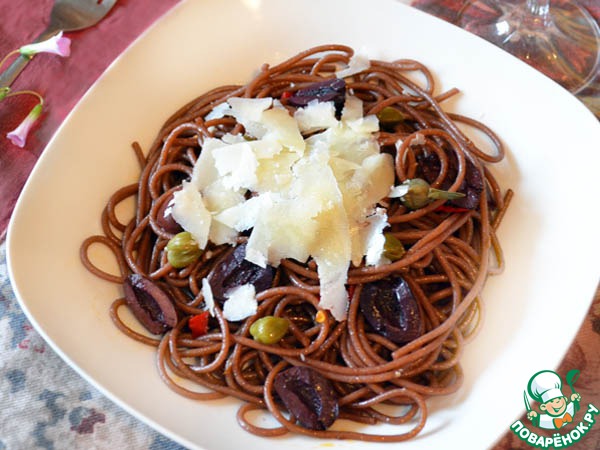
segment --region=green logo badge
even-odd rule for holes
[[[537,448],[552,448],[567,447],[579,441],[595,423],[595,417],[599,411],[594,405],[588,404],[585,412],[581,421],[576,421],[576,416],[581,407],[581,395],[575,390],[574,385],[579,375],[580,370],[570,370],[564,379],[570,390],[567,391],[559,375],[549,370],[543,370],[536,373],[530,378],[526,389],[523,394],[528,419],[534,427],[546,430],[552,430],[556,431],[551,437],[535,433],[519,420],[511,424],[511,429],[520,439]],[[538,402],[537,408],[532,407],[532,401]],[[558,431],[566,427],[562,433]]]

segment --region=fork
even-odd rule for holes
[[[60,31],[74,31],[84,29],[93,26],[103,19],[115,4],[117,0],[55,0],[51,13],[49,24],[45,30],[38,36],[34,42],[39,42],[47,39]],[[0,88],[10,86],[17,77],[32,58],[20,55],[0,76]]]

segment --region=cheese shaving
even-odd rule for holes
[[[223,308],[223,314],[226,320],[231,321],[239,321],[256,314],[257,308],[257,303],[255,289],[254,285],[250,284],[246,284],[230,289],[225,295],[227,299],[224,303]]]
[[[206,248],[211,222],[211,216],[204,204],[201,193],[195,189],[191,183],[183,181],[181,190],[174,193],[172,211],[172,217],[187,231],[191,233],[201,249]]]
[[[390,198],[398,198],[402,197],[408,193],[409,187],[408,185],[404,185],[393,186],[390,190],[388,196]]]
[[[201,292],[204,298],[205,310],[209,311],[210,315],[214,317],[215,315],[215,305],[212,290],[207,278],[203,278],[202,281]]]
[[[388,220],[387,211],[383,208],[376,208],[375,213],[368,217],[366,221],[368,225],[364,230],[365,235],[363,239],[366,245],[365,255],[366,255],[365,261],[368,266],[377,266],[391,262],[383,256],[385,243],[385,237],[382,231],[389,225],[387,221]]]
[[[348,77],[366,70],[370,67],[370,62],[369,58],[364,55],[354,54],[350,59],[347,68],[340,70],[336,72],[336,78],[343,78]]]

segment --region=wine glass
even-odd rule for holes
[[[465,29],[482,37],[523,60],[553,79],[573,93],[581,92],[598,73],[600,65],[600,31],[598,25],[589,12],[573,0],[473,0],[468,0],[458,14],[458,25]]]

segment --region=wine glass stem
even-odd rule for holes
[[[542,26],[548,25],[550,21],[549,12],[549,6],[550,0],[527,0],[527,9],[533,17],[530,18],[534,21],[538,23]]]

